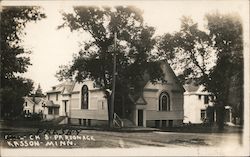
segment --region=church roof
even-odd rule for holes
[[[130,100],[134,103],[141,104],[146,104],[146,102],[143,96],[143,89],[147,84],[150,80],[149,74],[145,73],[142,80],[138,81],[137,84],[138,84],[140,89],[134,90],[133,91],[135,92],[130,92],[129,95]],[[185,90],[179,80],[176,76],[174,72],[166,60],[160,60],[162,61],[158,61],[162,64],[166,65],[165,69],[166,67],[170,73],[174,78],[174,80],[180,90],[184,92]]]
[[[146,103],[146,102],[143,96],[143,90],[147,84],[150,80],[149,74],[145,72],[142,79],[136,82],[137,89],[134,89],[132,93],[131,91],[129,94],[129,98],[133,103],[137,103],[141,104]],[[70,94],[74,92],[79,92],[81,89],[81,83],[73,82],[67,82],[67,81],[52,87],[52,90],[46,92],[49,93],[57,93],[66,94]],[[165,65],[163,71],[164,73],[168,72],[171,77],[173,77],[174,82],[177,84],[178,91],[179,90],[184,92],[185,90],[179,80],[176,76],[174,72],[168,63],[167,60],[160,60],[162,61],[158,61],[161,65]],[[88,81],[92,81],[90,80],[85,80]],[[130,86],[133,88],[135,87]]]

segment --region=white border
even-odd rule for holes
[[[250,91],[249,81],[250,77],[250,67],[249,63],[250,59],[249,52],[250,54],[249,47],[249,1],[245,0],[240,0],[236,2],[241,4],[241,2],[244,7],[242,11],[244,14],[244,24],[243,22],[244,31],[243,36],[244,34],[244,121],[243,147],[235,147],[230,145],[223,147],[213,147],[177,148],[161,148],[151,147],[139,148],[127,149],[109,148],[105,149],[101,148],[91,149],[92,148],[74,149],[11,149],[1,148],[1,156],[163,156],[161,155],[173,156],[224,156],[228,155],[233,156],[249,156],[249,143],[250,139],[249,132],[249,115],[250,105],[249,101]],[[10,6],[19,5],[21,6],[26,5],[58,5],[59,2],[61,6],[62,5],[105,5],[125,5],[133,5],[150,2],[148,1],[84,1],[72,1],[68,0],[64,1],[31,1],[0,1],[0,10],[2,5]],[[227,0],[229,1],[220,1],[217,3],[233,2],[237,1]],[[155,1],[160,3],[165,1]],[[179,2],[181,3],[185,0],[181,0]],[[190,2],[197,2],[195,1],[187,1]],[[210,1],[212,3],[216,1]],[[204,2],[209,2],[207,1],[201,1]]]

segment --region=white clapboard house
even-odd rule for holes
[[[43,115],[44,113],[46,101],[44,97],[26,96],[25,98],[24,96],[23,112],[24,116],[28,117],[32,115],[33,114],[39,114]]]
[[[167,62],[163,61],[162,60],[161,65],[164,75],[164,80],[153,84],[146,79],[142,80],[143,89],[139,92],[131,92],[128,98],[124,101],[118,102],[119,107],[115,106],[115,119],[118,125],[126,126],[157,127],[168,127],[182,125],[184,116],[184,112],[183,108],[184,98],[183,96],[184,90],[183,86],[179,82],[173,71]],[[47,118],[65,117],[68,123],[90,126],[103,125],[108,125],[108,107],[104,92],[97,87],[93,81],[89,80],[80,83],[74,82],[66,82],[52,87],[52,90],[48,91],[46,98],[48,103],[46,105],[48,112]]]
[[[192,83],[184,85],[185,90],[184,95],[184,123],[200,124],[201,123],[206,122],[209,118],[211,122],[215,122],[216,120],[216,112],[214,109],[214,104],[213,100],[215,99],[215,96],[211,93],[205,90],[205,87],[202,85],[196,85]],[[226,109],[225,118],[225,122],[230,123],[231,123],[232,119],[232,115],[231,108],[230,106],[225,105],[225,111]]]

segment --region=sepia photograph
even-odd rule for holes
[[[249,80],[249,0],[239,0],[202,1],[194,0],[157,0],[125,1],[49,0],[44,1],[34,0],[1,0],[0,5],[0,40],[1,58],[0,69],[1,73],[0,96],[0,156],[6,157],[21,156],[246,156],[250,156],[249,115],[249,99],[250,93]]]

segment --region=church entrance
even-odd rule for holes
[[[139,109],[138,112],[138,126],[143,126],[143,110]]]

